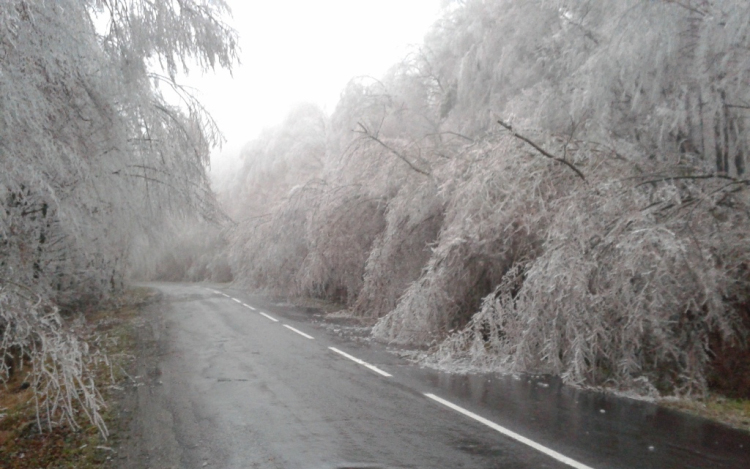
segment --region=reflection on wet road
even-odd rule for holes
[[[568,455],[594,453],[601,462],[619,467],[658,468],[750,468],[750,435],[710,421],[644,402],[592,391],[582,390],[563,385],[560,380],[550,377],[540,377],[481,374],[456,375],[421,369],[414,372],[427,382],[448,394],[485,409],[502,422],[516,422],[515,429],[538,435],[542,439],[555,441],[559,447],[568,449]]]
[[[158,285],[166,300],[146,314],[159,355],[141,359],[141,376],[159,376],[136,390],[138,403],[129,455],[119,467],[324,468],[552,468],[556,469],[695,468],[750,468],[750,435],[647,403],[568,387],[549,377],[447,374],[420,368],[387,351],[382,345],[339,337],[304,311],[231,289],[207,290],[196,285]]]

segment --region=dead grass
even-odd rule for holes
[[[85,425],[77,431],[66,426],[57,426],[51,431],[39,432],[33,393],[30,388],[24,388],[25,372],[18,373],[0,388],[0,458],[3,462],[3,468],[12,469],[65,468],[87,469],[111,467],[116,454],[114,448],[119,438],[120,423],[118,405],[121,392],[128,383],[127,371],[131,362],[134,339],[133,327],[139,317],[139,308],[158,298],[158,292],[145,288],[138,287],[128,289],[105,304],[85,313],[86,322],[85,331],[81,331],[90,346],[101,354],[102,359],[98,361],[95,373],[100,390],[108,406],[102,415],[111,433],[106,441],[95,425]]]

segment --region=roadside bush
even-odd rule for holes
[[[75,331],[64,322],[56,306],[41,296],[19,285],[0,282],[0,382],[7,382],[14,373],[25,373],[26,385],[33,389],[37,412],[37,425],[40,431],[49,431],[61,424],[66,424],[73,428],[79,428],[80,417],[84,416],[106,436],[108,431],[100,414],[105,404],[97,389],[92,364],[98,357],[90,353],[87,343],[79,338]]]

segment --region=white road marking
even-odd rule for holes
[[[269,319],[275,322],[279,322],[278,319],[275,318],[263,312],[258,313]]]
[[[257,310],[253,307],[247,304],[243,303],[242,304],[242,305],[254,311],[255,311]]]
[[[283,326],[295,332],[300,335],[309,339],[313,339],[315,338],[303,332],[298,330],[293,327],[286,324]]]
[[[333,347],[327,347],[331,350],[347,358],[380,374],[385,377],[391,377],[392,375],[372,365]]]
[[[228,298],[231,298],[231,296],[222,292],[218,292],[222,295]]]
[[[576,469],[592,469],[591,467],[583,464],[546,447],[480,416],[458,406],[433,394],[425,393],[424,395],[429,398],[464,415],[489,427],[511,438],[532,448]]]
[[[230,298],[234,301],[240,304],[243,304],[242,301],[239,300],[235,298]]]

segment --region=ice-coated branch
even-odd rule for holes
[[[357,122],[361,130],[357,132],[359,133],[373,141],[374,141],[403,161],[414,171],[423,175],[430,177],[431,175],[430,173],[417,167],[405,156],[400,152],[388,145],[375,135],[370,132],[361,122]]]
[[[511,135],[527,143],[544,156],[548,158],[561,163],[567,166],[576,173],[577,176],[586,181],[584,174],[574,165],[568,160],[553,155],[528,138],[516,132],[511,125],[506,123],[501,120],[496,121],[511,133]]]

